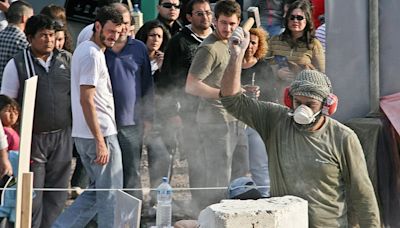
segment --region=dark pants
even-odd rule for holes
[[[47,133],[35,134],[32,135],[31,155],[31,170],[34,174],[33,185],[34,188],[68,188],[68,184],[71,170],[72,146],[71,128],[60,130]],[[35,191],[35,197],[33,198],[32,211],[32,227],[37,228],[46,228],[50,227],[58,216],[63,210],[68,194],[67,192],[53,191]]]
[[[121,150],[122,155],[123,175],[123,188],[141,188],[140,169],[140,162],[142,154],[142,141],[143,135],[141,127],[134,125],[128,126],[119,127],[118,132],[118,139]],[[142,199],[142,191],[128,191],[127,193],[137,198]]]

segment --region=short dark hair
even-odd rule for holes
[[[45,29],[51,30],[55,30],[55,26],[56,26],[53,20],[49,17],[45,15],[41,14],[37,15],[35,15],[29,18],[26,24],[25,31],[25,33],[27,37],[31,36],[31,37],[35,36],[38,31]]]
[[[148,37],[150,31],[155,28],[161,28],[163,31],[163,41],[160,47],[160,51],[164,51],[168,42],[170,38],[170,34],[164,25],[158,20],[152,20],[147,22],[140,28],[135,36],[136,39],[140,40],[146,44]]]
[[[6,14],[7,21],[12,24],[19,24],[23,16],[26,15],[27,11],[27,10],[31,9],[32,10],[33,9],[31,5],[27,2],[22,0],[12,2]]]
[[[217,2],[214,8],[215,18],[218,19],[220,15],[224,15],[229,17],[235,15],[240,19],[241,17],[241,9],[240,4],[233,0],[221,0]]]
[[[123,23],[123,19],[122,15],[115,7],[109,6],[104,6],[98,10],[97,13],[95,20],[97,23],[97,21],[103,26],[109,21],[118,25],[120,25]],[[95,26],[94,26],[93,30],[94,32],[95,30]]]
[[[185,11],[186,9],[186,14],[191,14],[193,10],[193,6],[196,4],[208,3],[208,4],[210,3],[209,0],[191,0],[187,5]]]

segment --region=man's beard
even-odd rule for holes
[[[307,124],[301,124],[297,123],[294,121],[296,128],[301,131],[308,131],[312,129],[318,122],[320,119],[321,117],[322,119],[323,114],[321,112],[315,117],[315,121],[311,122],[313,123]]]
[[[106,38],[103,34],[103,27],[100,31],[100,35],[99,36],[101,42],[105,47],[110,48],[113,46],[108,45],[106,41]]]

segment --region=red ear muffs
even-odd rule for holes
[[[324,103],[322,110],[322,114],[329,116],[334,114],[336,112],[338,103],[338,97],[334,94],[332,93],[331,92],[325,100]]]
[[[329,116],[334,114],[336,112],[338,103],[338,98],[335,94],[331,93],[330,93],[326,99],[325,99],[322,110],[322,114]],[[290,93],[289,88],[290,90],[290,87],[286,87],[284,90],[284,104],[291,109],[293,109],[293,98]]]
[[[290,87],[286,87],[284,90],[284,104],[291,109],[293,109],[293,100],[291,95],[290,94],[290,90],[289,92]]]

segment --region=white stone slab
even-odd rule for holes
[[[308,228],[308,202],[296,196],[284,196],[265,199],[253,200],[224,200],[220,203],[211,205],[201,212],[198,220],[201,228]]]

